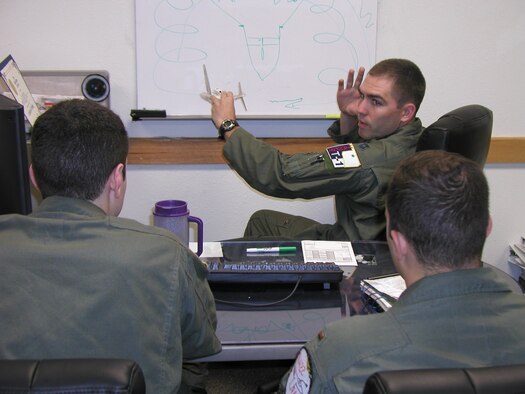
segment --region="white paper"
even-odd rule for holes
[[[328,241],[306,240],[301,242],[302,246],[304,261],[307,262],[318,262],[322,263],[331,262],[341,266],[357,266],[357,262],[355,256],[351,243],[346,241]]]
[[[223,257],[222,248],[222,247],[220,242],[203,242],[203,253],[199,256],[200,258],[211,257]],[[197,252],[198,247],[198,243],[196,242],[189,242],[189,247],[193,252]]]

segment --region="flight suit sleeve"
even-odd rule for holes
[[[358,133],[359,129],[357,125],[349,134],[341,135],[340,128],[340,121],[336,119],[332,124],[327,130],[327,134],[338,144],[351,143],[364,142],[364,139],[361,138]]]
[[[182,258],[186,260],[186,264],[180,264],[181,288],[179,294],[181,298],[181,314],[180,318],[182,339],[183,355],[184,360],[188,360],[202,357],[218,353],[221,349],[221,344],[215,332],[217,325],[217,320],[215,303],[213,295],[206,279],[207,275],[207,269],[197,256],[191,252],[184,249],[182,251]]]
[[[227,141],[224,147],[224,155],[233,169],[252,187],[261,192],[271,196],[285,198],[303,198],[308,199],[339,194],[360,194],[369,185],[377,183],[374,174],[369,168],[358,167],[338,169],[334,168],[326,152],[299,153],[291,155],[283,153],[271,145],[255,138],[243,128],[238,128]]]

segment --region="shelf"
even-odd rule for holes
[[[128,158],[128,164],[226,164],[222,152],[224,142],[215,138],[177,138],[173,139],[161,138],[130,138],[130,150]],[[525,163],[525,137],[492,137],[487,163]],[[291,154],[301,152],[317,152],[322,151],[328,146],[334,144],[330,138],[261,138],[261,140],[268,142],[283,152]]]

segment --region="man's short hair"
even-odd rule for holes
[[[430,269],[447,267],[452,269],[461,268],[480,260],[489,220],[489,191],[487,181],[480,166],[475,162],[457,154],[434,150],[418,152],[402,161],[391,178],[386,200],[389,216],[388,237],[391,230],[397,230],[405,236],[417,255],[419,261]]]
[[[43,198],[55,195],[91,200],[96,199],[102,192],[108,178],[115,167],[120,163],[125,165],[128,152],[128,139],[126,130],[120,118],[111,110],[94,102],[80,99],[74,99],[58,103],[41,115],[37,120],[31,132],[31,157],[34,174]]]
[[[394,83],[394,96],[397,100],[399,107],[409,102],[415,103],[417,113],[425,95],[426,85],[425,79],[421,71],[417,65],[411,61],[406,59],[396,59],[394,58],[381,61],[377,63],[369,70],[368,74],[374,76],[387,76],[393,79]]]

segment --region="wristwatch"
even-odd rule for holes
[[[239,124],[236,120],[226,119],[224,120],[223,120],[218,130],[220,139],[225,139],[224,134],[229,131],[230,131],[237,126],[239,126]]]

